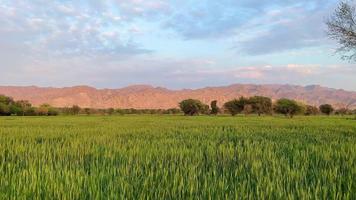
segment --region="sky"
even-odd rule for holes
[[[52,0],[0,0],[0,85],[26,86],[30,85],[60,87],[79,85],[87,85],[99,88],[118,88],[134,84],[146,84],[174,89],[229,85],[237,83],[262,84],[272,84],[319,85],[356,91],[356,63],[342,60],[335,52],[338,46],[335,42],[327,38],[325,21],[333,12],[338,4],[338,0],[174,0]]]

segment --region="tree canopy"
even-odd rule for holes
[[[283,114],[288,117],[293,118],[294,115],[299,113],[303,111],[303,107],[297,102],[294,100],[283,98],[276,101],[274,108],[275,112],[282,114]]]
[[[334,110],[334,108],[329,104],[323,104],[322,106],[321,104],[319,108],[320,110],[323,114],[330,115]]]
[[[234,99],[225,103],[224,106],[224,107],[227,111],[229,113],[233,116],[237,115],[237,114],[242,112],[244,110],[245,106],[248,102],[248,99],[244,97],[240,97],[239,99]]]
[[[338,42],[340,46],[336,51],[342,54],[342,59],[351,60],[356,60],[356,24],[355,1],[342,1],[339,5],[335,11],[327,21],[326,23],[328,27],[328,36],[332,39]]]
[[[204,113],[208,112],[209,108],[209,106],[205,104],[204,105],[201,101],[194,99],[188,99],[181,101],[179,104],[180,109],[184,112],[185,115],[193,116],[195,115],[199,115],[200,113]]]
[[[217,101],[215,100],[211,102],[211,107],[210,105],[211,109],[211,110],[210,114],[215,115],[217,115],[220,111],[219,107],[217,105]]]

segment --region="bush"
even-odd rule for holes
[[[37,109],[36,107],[36,115],[43,116],[47,116],[48,114],[48,110],[50,106],[49,104],[44,104],[40,105]]]
[[[31,107],[27,109],[24,111],[24,116],[35,116],[36,115],[36,111],[35,108]]]
[[[308,116],[312,115],[316,115],[319,114],[319,109],[315,106],[307,105],[306,108],[306,110],[304,114]]]
[[[6,105],[9,105],[14,103],[14,100],[10,97],[8,97],[4,95],[0,95],[0,103],[2,103]]]
[[[210,114],[215,115],[217,115],[220,111],[219,107],[217,105],[217,101],[215,100],[211,102],[211,110]]]
[[[181,110],[176,108],[171,108],[169,109],[168,109],[164,111],[163,110],[163,114],[180,114],[181,112]]]
[[[73,115],[78,115],[80,113],[81,109],[78,105],[74,105],[71,107],[71,111]]]
[[[328,115],[333,114],[331,113],[335,110],[334,109],[330,104],[323,104],[322,106],[321,104],[319,108],[322,113]]]
[[[272,102],[271,98],[260,96],[255,96],[250,98],[249,99],[249,104],[251,104],[253,112],[258,114],[259,116],[262,114],[271,114],[272,112]]]
[[[274,109],[276,113],[279,113],[284,115],[287,117],[293,118],[293,116],[297,114],[302,112],[303,111],[303,107],[297,102],[296,101],[284,98],[278,100],[277,101],[274,106]]]
[[[194,99],[188,99],[181,101],[179,104],[180,109],[182,110],[185,115],[193,116],[195,115],[199,115],[199,113],[204,113],[208,112],[209,108],[209,106],[205,104],[204,105],[201,101]]]
[[[4,103],[0,102],[0,116],[7,116],[11,115],[10,109],[9,106]]]
[[[9,107],[10,112],[11,114],[19,116],[24,115],[23,113],[24,113],[23,109],[21,107],[14,104],[11,104]]]
[[[52,107],[51,106],[48,110],[48,111],[47,115],[50,116],[57,116],[59,113],[60,112],[56,109]]]
[[[248,104],[248,99],[247,99],[243,97],[238,98],[240,99],[236,99],[226,102],[224,105],[224,107],[227,111],[229,113],[233,116],[237,115],[237,114],[242,112],[244,109],[246,104]]]
[[[244,106],[243,113],[246,115],[253,113],[254,109],[253,111],[253,106],[251,104],[247,104]]]

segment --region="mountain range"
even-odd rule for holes
[[[58,107],[65,107],[75,105],[82,107],[101,108],[121,108],[152,109],[164,109],[178,107],[178,102],[184,99],[191,98],[198,99],[208,104],[213,100],[217,100],[220,106],[226,101],[243,96],[247,97],[257,95],[270,97],[274,100],[281,98],[288,98],[297,100],[308,104],[317,106],[326,103],[331,104],[336,107],[341,107],[356,108],[356,92],[329,88],[316,85],[305,86],[269,84],[264,85],[244,84],[236,84],[232,85],[219,87],[209,87],[198,89],[190,89],[172,90],[160,87],[155,87],[147,85],[134,85],[118,89],[98,89],[87,86],[79,86],[59,88],[47,87],[25,86],[0,86],[0,93],[12,97],[16,100],[28,100],[35,106],[45,103]]]

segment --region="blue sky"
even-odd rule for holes
[[[338,55],[333,54],[338,45],[326,37],[324,21],[333,11],[338,4],[337,0],[271,0],[267,1],[257,0],[130,0],[78,0],[74,1],[66,0],[0,0],[0,66],[1,74],[0,85],[31,85],[63,87],[61,86],[87,85],[103,88],[116,88],[134,84],[148,84],[176,89],[226,85],[236,83],[248,83],[261,84],[268,83],[305,85],[314,84],[356,91],[356,67],[354,63],[340,60]]]

